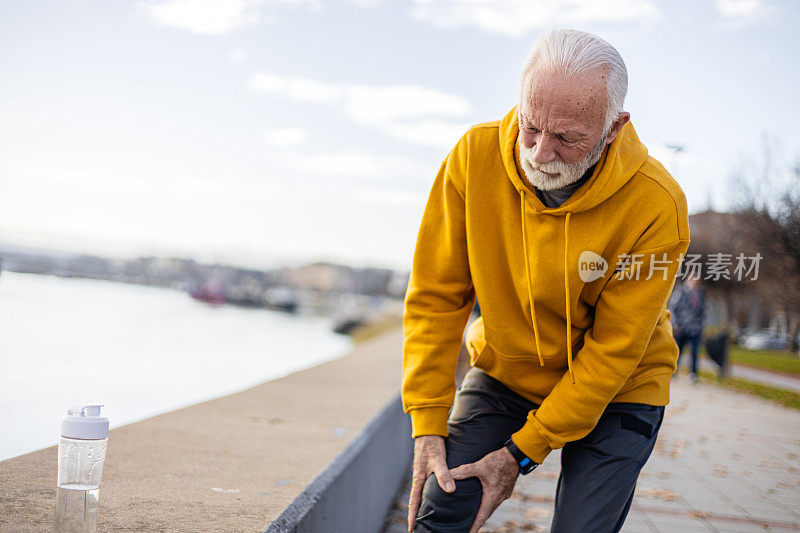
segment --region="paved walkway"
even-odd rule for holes
[[[729,377],[733,377],[740,378],[794,392],[800,392],[800,378],[787,374],[765,370],[737,364],[730,364]],[[701,356],[698,362],[701,370],[707,370],[716,374],[718,373],[718,366],[707,358]],[[689,364],[690,358],[684,355],[681,365]]]
[[[672,398],[653,454],[640,475],[633,504],[622,532],[632,533],[800,531],[800,411],[780,406],[759,398],[700,382],[691,385],[684,374],[673,378]],[[481,531],[499,533],[548,531],[553,512],[555,489],[560,468],[560,453],[555,450],[531,476],[521,477],[512,497],[501,505]],[[395,506],[387,519],[385,533],[404,533],[409,485],[398,496]]]

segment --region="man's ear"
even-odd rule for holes
[[[630,119],[630,113],[624,111],[619,114],[617,119],[612,125],[608,136],[606,140],[606,144],[611,144],[616,137],[619,132],[622,128]]]

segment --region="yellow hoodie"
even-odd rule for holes
[[[559,208],[546,208],[522,174],[515,150],[518,132],[517,106],[500,120],[472,126],[449,153],[435,178],[420,226],[404,308],[404,365],[401,391],[404,411],[412,417],[413,436],[448,435],[447,420],[456,390],[455,372],[464,329],[477,296],[483,315],[468,328],[466,341],[471,363],[538,405],[512,439],[525,454],[540,464],[550,451],[589,434],[609,402],[635,402],[661,406],[669,403],[670,375],[675,371],[678,354],[666,306],[682,258],[690,242],[685,194],[663,166],[649,155],[629,122],[606,148],[593,173]]]

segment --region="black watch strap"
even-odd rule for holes
[[[520,474],[525,475],[533,471],[539,464],[535,462],[523,453],[514,443],[510,437],[505,445],[505,446],[509,451],[517,462],[520,469]]]

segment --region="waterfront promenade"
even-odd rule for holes
[[[209,401],[111,430],[100,495],[98,531],[186,532],[211,531],[263,531],[339,453],[343,451],[367,422],[398,394],[402,368],[402,333],[398,326],[378,336],[358,343],[351,354],[232,395]],[[0,532],[42,532],[51,528],[56,489],[57,459],[56,448],[52,447],[0,462]]]
[[[622,531],[628,533],[759,532],[770,531],[779,532],[800,531],[800,411],[781,406],[763,399],[701,382],[691,385],[684,373],[672,379],[671,397],[653,454],[640,475],[632,508]],[[502,504],[481,531],[489,533],[547,532],[552,518],[555,491],[560,468],[560,454],[557,449],[530,476],[521,477],[511,498]],[[387,518],[385,533],[404,533],[409,485],[397,497],[394,508]]]
[[[399,392],[402,358],[402,331],[397,327],[357,344],[351,355],[237,393],[112,430],[101,492],[98,531],[263,531],[352,440],[358,433]],[[624,532],[691,532],[800,531],[800,411],[701,381],[692,386],[683,374],[673,378],[671,401],[654,453],[642,472]],[[0,462],[0,532],[41,532],[50,528],[55,497],[56,451],[54,447]],[[491,518],[483,531],[499,533],[549,530],[559,469],[559,452],[555,450],[533,475],[521,478],[513,495]],[[386,520],[385,533],[405,532],[408,485],[401,489]]]

